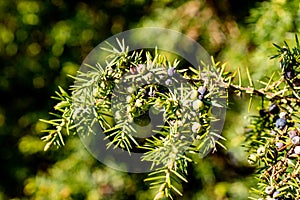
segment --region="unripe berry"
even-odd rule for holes
[[[200,128],[201,130],[201,126],[198,122],[194,122],[192,126],[192,132],[196,133],[199,132]]]
[[[257,155],[255,154],[250,154],[248,158],[248,162],[251,166],[252,165],[256,164],[257,160]]]
[[[120,120],[121,118],[121,116],[120,111],[116,111],[115,114],[115,118],[116,120]]]
[[[192,90],[191,93],[190,97],[192,100],[196,100],[198,95],[198,92],[196,90]]]
[[[135,89],[132,87],[128,87],[127,90],[128,93],[130,94],[134,93]]]
[[[143,104],[142,105],[142,100],[138,99],[137,99],[135,103],[136,108],[137,107],[141,107]]]
[[[265,189],[265,193],[269,195],[270,195],[274,192],[274,188],[271,186],[267,186]]]
[[[279,117],[282,118],[286,118],[284,117],[288,114],[285,112],[280,112]]]
[[[204,105],[202,101],[198,99],[192,102],[194,103],[192,105],[194,110],[197,110],[203,107]]]
[[[265,147],[262,146],[258,148],[257,151],[257,155],[260,156],[264,156],[265,154],[265,149],[266,151]]]
[[[281,130],[284,128],[287,123],[287,120],[283,118],[278,118],[276,121],[276,127]]]

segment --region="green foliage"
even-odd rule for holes
[[[72,100],[61,87],[56,99],[60,102],[53,107],[61,113],[55,115],[58,119],[48,120],[41,120],[55,127],[44,132],[49,132],[47,136],[43,137],[46,142],[45,151],[53,144],[59,146],[64,145],[62,134],[63,128],[67,135],[76,127],[75,133],[82,135],[99,134],[93,130],[93,123],[99,123],[108,141],[107,148],[122,148],[130,153],[133,149],[141,149],[145,150],[142,160],[151,162],[153,171],[145,181],[150,181],[151,188],[159,188],[155,198],[168,197],[172,198],[174,192],[182,196],[179,186],[181,181],[187,182],[186,178],[188,163],[193,161],[191,155],[198,154],[202,156],[207,154],[219,144],[225,148],[217,139],[225,139],[216,133],[211,124],[215,121],[221,120],[211,114],[213,105],[221,108],[227,105],[222,105],[221,98],[226,98],[223,84],[224,80],[230,80],[229,74],[223,71],[225,67],[213,62],[212,66],[203,64],[203,69],[198,69],[186,67],[178,68],[179,61],[170,62],[167,57],[155,50],[154,56],[149,52],[129,52],[124,41],[117,40],[119,47],[114,47],[108,44],[109,48],[102,49],[110,53],[104,67],[98,63],[94,66],[83,64],[88,70],[79,71],[72,89]],[[136,129],[132,123],[145,123],[144,113],[154,112],[151,107],[163,115],[163,124],[144,131]],[[177,73],[182,73],[182,79]],[[214,97],[218,95],[218,102]],[[164,166],[157,169],[158,166]]]
[[[56,127],[37,120],[40,118],[49,119],[48,110],[56,103],[49,98],[58,85],[65,89],[74,81],[65,74],[75,75],[82,60],[99,42],[111,35],[133,27],[156,26],[174,29],[186,34],[199,42],[213,55],[226,62],[232,72],[238,67],[241,75],[241,85],[235,84],[245,90],[248,86],[246,67],[253,80],[253,84],[257,89],[260,84],[257,80],[269,81],[265,74],[271,76],[278,68],[274,60],[265,59],[275,53],[271,43],[286,40],[292,47],[294,43],[294,33],[299,33],[299,0],[291,0],[249,1],[238,2],[233,0],[207,1],[202,0],[162,1],[147,1],[143,0],[127,1],[77,1],[53,0],[49,1],[31,0],[5,1],[0,2],[0,57],[1,61],[0,82],[0,142],[1,162],[0,199],[53,199],[61,197],[63,199],[150,199],[156,195],[139,184],[143,178],[124,174],[103,167],[92,158],[83,149],[78,138],[74,137],[65,140],[68,135],[63,127],[61,133],[66,146],[60,151],[51,151],[43,152],[43,144],[39,138],[46,135],[40,131],[49,128],[55,133]],[[227,147],[227,151],[220,151],[194,164],[190,163],[186,178],[190,182],[177,185],[184,196],[180,199],[246,199],[248,195],[247,188],[256,187],[257,182],[250,175],[253,169],[247,166],[247,153],[241,145],[245,138],[243,126],[249,124],[245,116],[249,116],[247,103],[249,99],[247,94],[238,98],[229,93],[230,102],[224,130],[222,134],[227,140],[223,144]],[[260,98],[253,96],[249,115],[256,113],[255,108],[261,106]],[[276,71],[272,80],[278,80],[279,75]],[[62,113],[58,110],[54,110],[55,115]],[[86,175],[77,178],[77,173]],[[265,101],[266,109],[269,101]],[[62,125],[61,120],[57,124]],[[270,125],[274,125],[271,120]]]
[[[281,46],[274,44],[278,50],[278,54],[271,58],[279,58],[281,71],[279,72],[279,76],[273,76],[266,82],[261,82],[264,86],[258,90],[262,99],[261,108],[258,116],[253,116],[249,127],[249,131],[246,134],[246,146],[251,154],[249,157],[249,163],[257,165],[256,177],[258,181],[258,187],[253,188],[254,193],[263,198],[298,199],[300,196],[299,174],[300,176],[300,164],[299,160],[300,156],[298,138],[300,134],[300,120],[299,116],[300,110],[300,97],[299,99],[300,85],[300,64],[299,60],[300,52],[300,44],[296,35],[296,46],[291,50],[285,41],[285,46]]]

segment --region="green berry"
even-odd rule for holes
[[[255,154],[250,154],[248,158],[248,163],[251,165],[253,165],[257,163],[257,155]]]
[[[193,102],[192,106],[194,110],[200,110],[198,109],[203,108],[204,105],[202,101],[198,99],[194,101]]]
[[[196,90],[192,90],[191,93],[190,97],[192,100],[196,100],[198,95],[198,92]]]
[[[137,99],[135,103],[136,108],[137,107],[140,107],[144,104],[142,103],[143,101],[139,99]]]
[[[260,157],[265,155],[265,149],[266,151],[265,147],[262,146],[258,148],[257,151],[257,155],[260,156]]]
[[[192,132],[196,133],[200,131],[201,128],[201,124],[197,123],[199,122],[194,122],[192,126]]]
[[[269,195],[273,194],[274,190],[275,189],[271,186],[267,186],[265,189],[265,193]]]

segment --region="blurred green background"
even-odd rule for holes
[[[68,138],[66,144],[62,149],[43,152],[43,144],[40,139],[42,130],[47,126],[37,120],[41,118],[49,118],[48,113],[56,103],[50,98],[59,85],[66,89],[72,84],[72,79],[68,78],[67,74],[75,75],[85,56],[99,43],[112,35],[132,28],[154,26],[177,30],[197,40],[218,61],[227,62],[227,68],[232,71],[240,67],[243,75],[247,66],[258,88],[258,78],[263,80],[279,67],[275,61],[268,58],[276,52],[271,43],[281,44],[284,39],[293,46],[294,35],[300,31],[300,4],[298,0],[283,0],[261,1],[247,0],[243,1],[233,0],[161,0],[110,0],[90,1],[42,0],[0,0],[0,59],[1,63],[0,80],[0,164],[0,199],[135,199],[144,200],[153,197],[153,191],[149,191],[143,181],[145,174],[130,174],[119,172],[104,166],[92,157],[84,148],[77,136]],[[183,185],[185,195],[175,199],[247,199],[249,189],[256,184],[252,176],[253,169],[247,165],[247,153],[242,147],[244,127],[249,122],[247,117],[255,112],[256,104],[252,105],[251,112],[247,111],[247,96],[240,98],[230,95],[230,102],[223,134],[227,139],[226,143],[227,151],[221,150],[214,154],[206,157],[200,162],[190,167],[189,183]]]

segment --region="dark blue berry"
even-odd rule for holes
[[[278,114],[280,110],[278,106],[276,104],[272,104],[269,108],[269,112],[272,114]]]
[[[278,118],[276,121],[276,127],[281,130],[284,128],[287,123],[287,120],[283,118]]]
[[[293,71],[289,70],[287,71],[285,71],[284,76],[286,79],[293,79],[294,77],[295,76]]]
[[[167,72],[170,77],[171,75],[171,77],[176,73],[176,69],[172,67],[173,68],[169,68]]]

